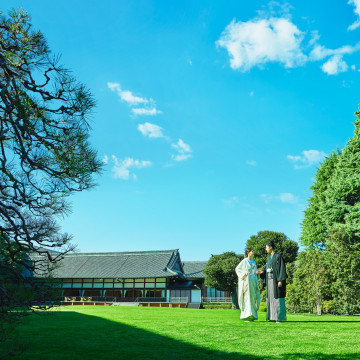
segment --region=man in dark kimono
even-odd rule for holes
[[[260,276],[264,281],[267,291],[267,321],[275,321],[277,322],[286,321],[286,310],[285,306],[286,286],[286,281],[287,275],[284,261],[280,254],[275,252],[275,246],[274,242],[270,241],[266,245],[266,250],[269,255],[266,263]]]

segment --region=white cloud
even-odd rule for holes
[[[138,130],[145,136],[147,136],[151,138],[159,138],[164,137],[163,132],[162,134],[163,129],[160,126],[146,122],[143,124],[139,124],[138,126]]]
[[[343,60],[341,55],[335,55],[322,65],[322,70],[329,75],[334,75],[338,74],[342,72],[346,72],[348,70],[348,66],[344,60]]]
[[[271,202],[274,198],[274,196],[273,195],[265,194],[260,194],[260,198],[267,204]]]
[[[232,197],[228,199],[222,200],[223,204],[228,207],[233,207],[237,204],[239,203],[239,197],[235,196]]]
[[[172,156],[173,160],[177,161],[178,162],[186,160],[192,156],[191,154],[177,154],[179,155],[174,155]]]
[[[268,204],[274,200],[279,201],[283,203],[287,203],[294,204],[298,202],[298,197],[291,193],[281,193],[278,195],[264,194],[260,194],[260,198],[264,201],[265,204]]]
[[[339,56],[351,54],[360,50],[360,43],[358,43],[353,46],[349,45],[345,45],[339,48],[335,49],[329,49],[322,45],[316,44],[314,44],[314,46],[311,52],[310,51],[309,59],[313,61],[322,60],[327,57],[336,55]]]
[[[226,27],[217,43],[218,46],[226,48],[230,57],[230,67],[244,72],[255,66],[260,66],[268,62],[281,62],[286,68],[290,68],[302,65],[307,61],[307,57],[303,52],[301,48],[301,44],[304,34],[288,18],[278,18],[272,17],[268,19],[259,18],[245,22],[237,22],[234,20]]]
[[[315,150],[308,150],[302,152],[302,156],[298,156],[288,155],[286,157],[294,163],[294,168],[296,169],[300,169],[307,168],[323,160],[323,159],[327,154],[321,151]]]
[[[352,24],[348,27],[348,30],[352,31],[360,27],[360,0],[349,0],[348,3],[348,4],[356,6],[355,7],[354,12],[358,17],[358,19]]]
[[[130,110],[136,115],[145,115],[152,116],[163,113],[161,111],[156,109],[156,108],[134,108]]]
[[[136,105],[142,103],[149,103],[149,100],[145,98],[138,97],[133,95],[131,91],[127,90],[122,90],[120,85],[121,84],[112,82],[108,82],[107,85],[110,90],[113,91],[117,92],[120,98],[131,106]]]
[[[232,69],[245,72],[256,66],[261,68],[265,64],[270,62],[282,64],[286,68],[292,68],[302,66],[311,61],[320,61],[330,57],[330,59],[321,66],[322,70],[329,75],[333,75],[347,71],[349,67],[343,59],[343,55],[349,55],[360,50],[360,42],[353,46],[346,45],[336,49],[329,49],[318,43],[320,37],[317,30],[310,32],[303,32],[293,23],[292,23],[288,14],[276,17],[273,11],[270,18],[266,13],[259,12],[260,17],[244,22],[233,20],[225,29],[216,43],[218,47],[222,47],[226,49],[230,58],[230,65]],[[355,12],[359,17],[356,27],[360,27],[360,0],[350,0],[349,3],[354,4],[356,8]],[[311,39],[305,44],[303,43],[306,34]]]
[[[257,162],[253,160],[246,160],[246,164],[252,166],[256,166],[257,164]]]
[[[130,173],[130,169],[137,168],[142,168],[147,167],[152,165],[153,164],[149,161],[143,161],[135,160],[132,158],[125,158],[124,160],[120,160],[114,155],[112,155],[112,159],[114,163],[114,165],[112,169],[114,178],[118,178],[122,179],[127,180],[131,177],[135,180],[136,179],[136,175],[134,173]]]
[[[179,139],[177,143],[171,145],[173,148],[177,150],[178,154],[176,155],[172,155],[173,160],[178,161],[183,161],[191,157],[192,150],[188,144],[184,143],[182,139]]]
[[[131,91],[122,89],[119,83],[113,82],[108,82],[107,85],[110,90],[116,92],[122,101],[126,102],[132,109],[131,110],[134,115],[148,115],[153,116],[162,113],[161,111],[156,108],[156,103],[152,98],[148,99],[143,97],[135,96]],[[139,106],[141,104],[144,106],[141,108],[133,108],[135,106]]]
[[[105,154],[102,160],[102,161],[104,164],[108,164],[108,156],[106,155]]]
[[[297,203],[298,199],[298,198],[291,193],[280,193],[279,198],[282,203],[290,203],[292,204]]]
[[[353,46],[347,45],[341,47],[337,49],[329,49],[322,45],[315,44],[309,56],[310,60],[315,61],[322,60],[330,56],[329,60],[324,63],[321,67],[323,71],[329,75],[335,75],[342,72],[346,72],[349,68],[347,64],[343,59],[343,56],[351,54],[360,50],[360,43]]]

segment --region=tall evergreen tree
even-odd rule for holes
[[[320,166],[315,175],[315,181],[311,188],[312,190],[312,196],[308,202],[308,206],[304,213],[304,218],[302,224],[302,231],[300,239],[301,244],[305,246],[308,249],[317,248],[324,249],[328,233],[326,223],[320,213],[320,210],[325,201],[325,192],[329,185],[330,178],[332,177],[341,153],[338,149],[336,152],[333,152],[327,156]]]
[[[328,232],[332,229],[337,229],[344,228],[346,232],[360,240],[360,213],[359,209],[360,205],[360,111],[356,112],[357,118],[355,122],[355,128],[353,137],[349,140],[338,159],[332,175],[329,179],[329,184],[324,192],[325,202],[321,203],[320,211]]]
[[[305,212],[302,227],[301,242],[308,249],[319,248],[325,250],[324,256],[325,262],[332,280],[331,294],[334,300],[337,312],[353,313],[360,310],[359,296],[360,292],[360,276],[359,272],[360,266],[359,258],[360,232],[360,110],[356,114],[354,134],[342,151],[334,152],[328,156],[317,171],[314,185],[312,186],[313,194],[308,207]],[[304,256],[304,268],[307,261],[309,269],[313,266],[313,260],[308,256]]]
[[[359,299],[360,291],[360,217],[360,110],[356,114],[355,128],[353,137],[349,140],[338,159],[337,163],[332,176],[330,177],[328,186],[324,193],[325,201],[320,208],[320,213],[322,218],[326,225],[326,230],[329,234],[327,242],[327,255],[331,265],[330,269],[335,280],[333,290],[333,296],[338,311],[352,313],[360,311],[360,303]]]

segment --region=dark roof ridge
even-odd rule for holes
[[[129,256],[130,255],[140,255],[145,254],[143,255],[155,253],[161,254],[162,253],[164,254],[177,252],[180,249],[173,249],[171,250],[159,250],[139,251],[119,252],[102,252],[82,253],[70,253],[63,255],[67,257],[70,256],[108,256],[125,255]]]

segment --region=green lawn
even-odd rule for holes
[[[18,330],[18,347],[23,349],[20,360],[50,360],[65,359],[69,360],[88,359],[205,359],[243,360],[272,359],[360,359],[360,317],[298,314],[288,314],[288,322],[279,324],[265,322],[265,313],[260,313],[259,321],[252,323],[245,323],[239,320],[239,311],[229,310],[207,310],[130,307],[70,306],[56,309],[42,316],[31,315]]]

